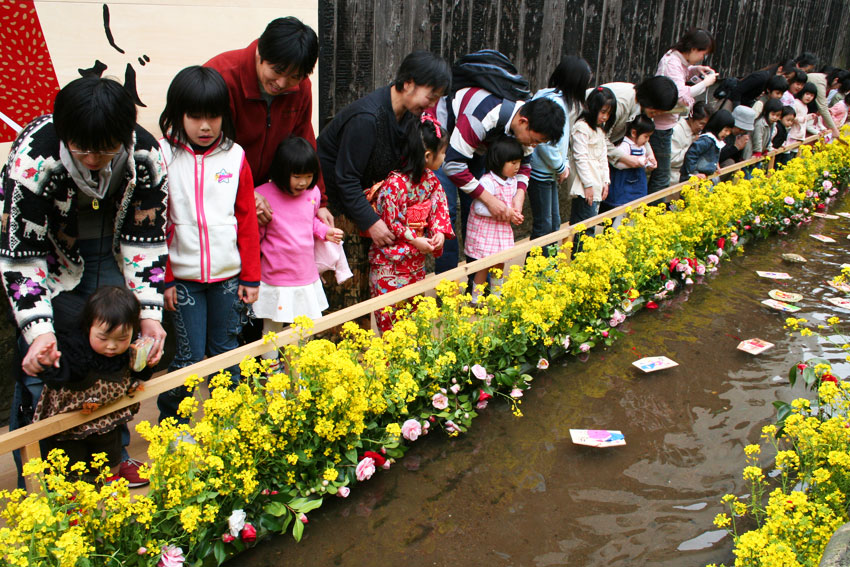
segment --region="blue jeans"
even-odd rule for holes
[[[573,197],[571,207],[570,224],[574,225],[582,222],[597,215],[599,211],[600,201],[595,201],[589,206],[585,198],[581,197]],[[586,231],[575,234],[574,244],[572,256],[581,251],[582,247],[582,240],[584,233],[591,237],[595,235],[595,227],[589,227]]]
[[[650,194],[664,189],[670,185],[671,155],[672,129],[667,130],[655,130],[652,134],[649,141],[654,154],[658,167],[651,173],[648,184],[648,194]]]
[[[553,232],[559,229],[561,224],[559,205],[559,183],[555,180],[540,181],[530,178],[527,193],[532,213],[532,225],[531,240]],[[548,247],[543,248],[544,255],[548,255]]]
[[[461,224],[461,234],[457,235],[455,239],[446,239],[441,257],[435,259],[435,273],[439,274],[457,267],[459,260],[459,242],[465,238],[467,221],[473,200],[467,193],[458,190],[441,167],[435,172],[446,194],[451,221],[453,228],[457,220],[458,202],[460,202]],[[476,178],[480,178],[485,172],[483,157],[476,154],[469,164],[470,171]]]
[[[220,282],[204,283],[182,280],[177,280],[175,286],[177,294],[177,309],[172,315],[177,344],[175,357],[169,367],[171,371],[200,362],[205,355],[214,356],[239,347],[238,337],[246,317],[246,307],[238,297],[238,276]],[[188,423],[189,419],[177,417],[177,409],[181,401],[189,395],[185,386],[180,386],[158,396],[157,404],[160,411],[160,421],[168,417],[177,418],[179,423]],[[240,377],[239,364],[224,369],[230,372],[233,383],[238,384]]]

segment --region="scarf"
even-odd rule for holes
[[[60,160],[76,185],[84,194],[94,199],[103,199],[108,192],[112,178],[113,171],[122,172],[129,158],[129,152],[122,146],[120,152],[103,168],[94,173],[78,162],[68,149],[64,142],[60,142]],[[93,177],[96,172],[97,178]]]

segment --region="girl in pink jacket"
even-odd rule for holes
[[[253,305],[254,316],[263,319],[263,332],[280,332],[286,324],[294,322],[295,318],[302,315],[315,319],[322,316],[322,311],[328,307],[315,259],[314,239],[338,243],[342,241],[343,231],[324,224],[317,216],[320,207],[321,195],[316,185],[320,169],[318,157],[312,146],[304,138],[292,137],[281,142],[274,156],[269,173],[272,181],[257,188],[255,192],[267,198],[272,211],[271,221],[260,229],[261,277],[258,301]]]

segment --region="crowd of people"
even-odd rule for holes
[[[739,81],[723,80],[723,98],[706,100],[718,73],[701,62],[716,46],[709,31],[692,28],[661,57],[656,74],[637,84],[614,82],[593,86],[593,70],[581,57],[565,56],[553,71],[547,87],[532,94],[527,81],[501,52],[484,50],[463,56],[452,66],[440,56],[419,50],[404,57],[394,80],[339,111],[316,138],[312,124],[312,72],[318,57],[318,38],[312,29],[293,17],[273,20],[256,42],[180,71],[171,82],[159,123],[160,140],[137,125],[134,99],[117,81],[85,76],[60,89],[52,114],[37,118],[19,133],[0,179],[4,202],[0,257],[4,285],[19,334],[19,365],[11,428],[60,413],[109,403],[133,391],[163,356],[163,311],[170,312],[177,347],[168,369],[175,370],[238,347],[252,318],[266,331],[278,331],[301,315],[312,318],[424,279],[427,255],[433,256],[438,274],[459,265],[461,240],[466,261],[481,259],[512,247],[528,195],[534,239],[561,227],[559,195],[563,185],[571,199],[570,223],[581,221],[695,175],[712,178],[721,165],[762,155],[827,128],[834,138],[847,116],[850,72],[826,67],[814,73],[817,61],[808,54],[759,70]],[[133,486],[146,483],[128,454],[130,407],[51,438],[44,447],[62,447],[76,461],[106,451],[110,466]],[[159,396],[160,419],[188,420],[177,409],[187,390],[178,388]],[[472,301],[477,304],[483,292],[498,293],[501,282],[484,269],[473,275]],[[374,314],[382,332],[393,326],[391,310]],[[234,383],[239,381],[238,365],[229,369]]]

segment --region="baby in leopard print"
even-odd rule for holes
[[[35,422],[58,414],[79,410],[87,412],[120,399],[138,389],[140,382],[151,377],[150,369],[135,372],[131,371],[131,343],[140,326],[140,305],[134,294],[125,288],[109,286],[100,288],[90,296],[83,309],[80,327],[56,330],[57,340],[48,344],[37,353],[38,362],[46,369],[38,375],[46,384],[35,411]],[[138,403],[116,411],[54,436],[42,442],[42,449],[45,455],[52,449],[63,449],[72,463],[80,461],[88,463],[96,453],[104,452],[114,475],[120,462],[121,446],[119,425],[130,421],[138,409]]]

